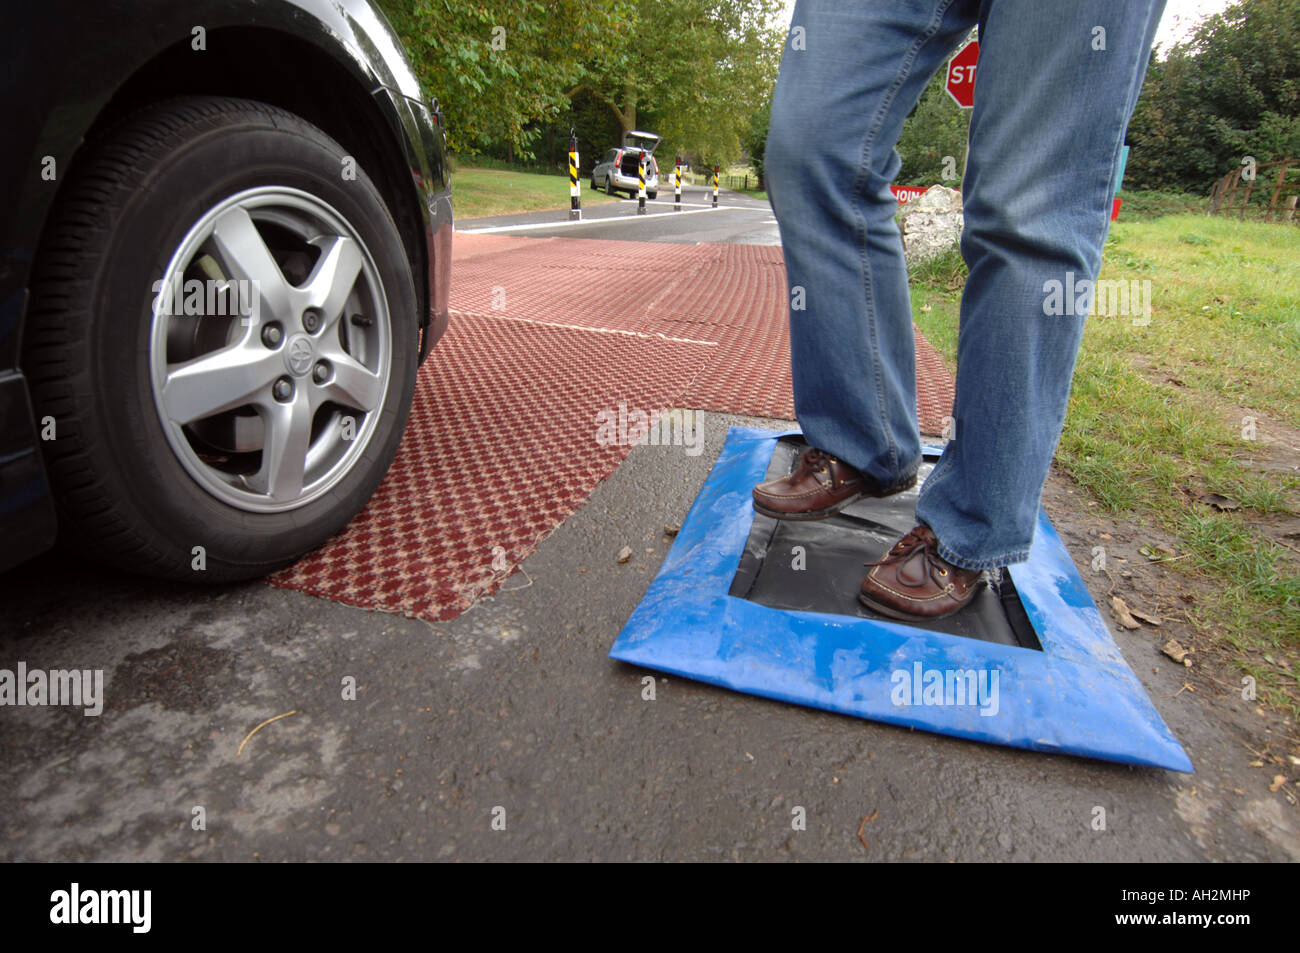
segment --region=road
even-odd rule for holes
[[[1118,643],[1199,770],[1188,776],[975,744],[749,697],[678,678],[656,678],[654,700],[644,698],[647,672],[609,660],[606,653],[669,549],[662,528],[682,521],[732,424],[784,427],[784,422],[703,414],[704,452],[694,457],[681,447],[641,445],[496,593],[451,622],[433,624],[354,608],[257,583],[215,589],[159,583],[48,555],[1,577],[0,668],[97,667],[109,674],[108,707],[98,719],[53,708],[0,709],[1,860],[929,860],[1280,860],[1300,858],[1296,821],[1246,763],[1234,726],[1252,711],[1220,712],[1181,688],[1182,672],[1154,652],[1147,638],[1120,633]],[[776,233],[765,205],[725,196],[740,207],[638,221],[624,202],[579,225],[517,230],[514,234],[673,241],[770,241]],[[1087,553],[1086,541],[1065,536],[1073,551]],[[635,554],[625,565],[614,558],[625,545]],[[792,823],[797,807],[807,816],[805,830]],[[339,687],[355,678],[355,701]]]
[[[684,186],[680,211],[675,211],[672,193],[661,191],[656,201],[646,203],[647,213],[637,214],[637,201],[633,199],[585,208],[580,221],[568,221],[567,210],[475,219],[459,223],[458,230],[480,233],[505,234],[533,237],[556,237],[673,242],[678,243],[719,242],[766,245],[779,245],[781,240],[769,203],[739,193],[721,192],[717,209],[712,206],[711,189]]]

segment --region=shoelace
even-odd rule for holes
[[[882,559],[865,563],[866,566],[879,566],[903,561],[910,557],[918,548],[923,550],[928,568],[936,572],[942,577],[946,577],[950,574],[937,551],[937,538],[921,527],[915,527],[898,541],[894,546]]]
[[[811,448],[803,453],[802,462],[811,469],[818,470],[823,468],[833,463],[838,462],[836,458],[821,449]]]

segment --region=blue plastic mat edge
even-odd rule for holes
[[[1046,513],[1042,509],[1029,561],[1009,570],[1044,650],[1040,652],[848,616],[771,609],[727,594],[753,521],[750,489],[764,477],[778,438],[793,433],[732,426],[718,460],[695,501],[661,569],[610,650],[611,658],[756,695],[983,742],[1188,772],[1194,768],[1121,655],[1104,620]],[[984,696],[959,703],[960,675],[938,704],[920,688],[939,675],[972,671],[990,689]]]

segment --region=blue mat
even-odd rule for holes
[[[1192,765],[1119,652],[1102,617],[1045,512],[1041,511],[1029,561],[1008,570],[1043,649],[1039,651],[934,632],[884,620],[769,608],[728,594],[754,518],[749,491],[764,478],[781,432],[733,427],[663,566],[609,652],[615,659],[752,694],[979,741],[1189,772]]]

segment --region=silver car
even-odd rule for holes
[[[592,170],[590,184],[593,191],[601,189],[612,196],[625,191],[631,196],[636,196],[639,189],[638,165],[640,152],[646,152],[646,193],[648,199],[656,199],[658,191],[657,163],[652,154],[662,138],[652,133],[634,131],[626,134],[623,147],[610,149]]]

